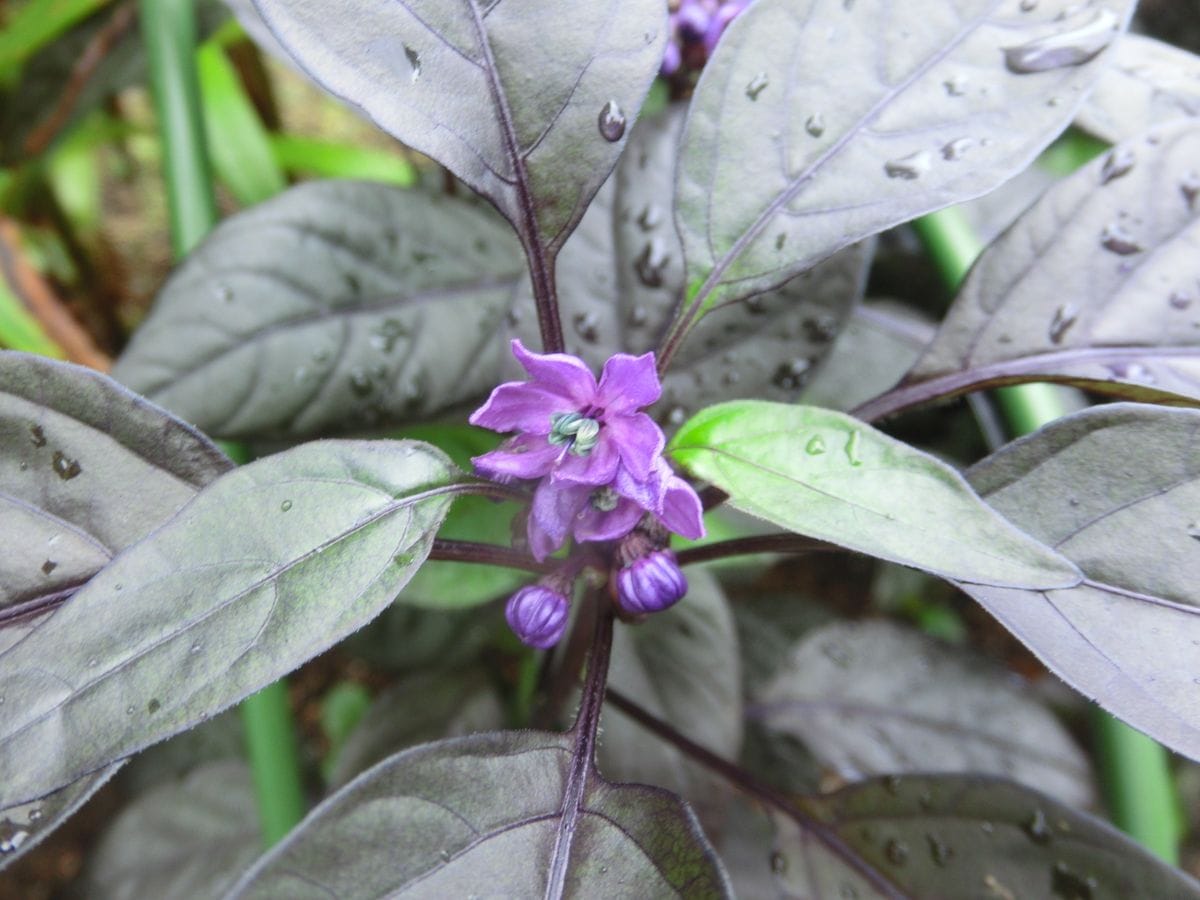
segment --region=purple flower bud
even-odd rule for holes
[[[704,37],[704,44],[709,55],[713,52],[723,32],[727,26],[748,4],[748,0],[726,0],[710,21]]]
[[[635,559],[630,566],[617,571],[617,594],[619,607],[626,613],[640,615],[657,612],[669,607],[683,597],[687,590],[687,581],[677,563],[674,553],[666,549],[660,549]]]
[[[702,40],[709,27],[711,17],[708,11],[694,2],[685,1],[676,15],[676,22],[679,35],[685,42]]]
[[[554,645],[561,639],[567,625],[569,602],[565,595],[542,584],[533,584],[518,590],[508,601],[506,607],[506,619],[511,629],[524,644],[539,649],[545,649]]]
[[[679,46],[673,42],[668,42],[665,49],[660,71],[662,75],[669,76],[675,73],[679,68],[682,62],[682,56]]]

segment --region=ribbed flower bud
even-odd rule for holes
[[[627,567],[619,570],[616,575],[618,604],[624,612],[633,615],[643,615],[660,611],[669,607],[683,597],[687,590],[687,581],[679,567],[673,552],[666,549],[659,549],[633,560]]]
[[[556,644],[563,635],[568,621],[569,601],[564,594],[543,584],[533,584],[520,589],[508,601],[506,607],[506,619],[511,629],[524,644],[539,649],[546,649]]]

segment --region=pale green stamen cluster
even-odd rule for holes
[[[551,415],[551,429],[548,439],[551,444],[570,444],[570,452],[585,457],[598,443],[600,423],[577,412],[568,412]]]

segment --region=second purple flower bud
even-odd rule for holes
[[[524,644],[539,649],[546,649],[556,644],[564,635],[569,615],[569,600],[563,593],[544,584],[538,583],[521,588],[508,600],[505,612],[507,621],[511,629]]]
[[[673,552],[668,549],[657,549],[635,559],[629,565],[618,570],[616,574],[617,599],[620,609],[627,614],[640,616],[661,611],[673,605],[686,594],[688,585]]]

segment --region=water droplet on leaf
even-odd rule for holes
[[[601,136],[609,142],[617,142],[624,136],[627,122],[626,117],[615,100],[610,99],[601,110],[598,117],[598,126]]]
[[[1110,45],[1118,33],[1119,19],[1110,9],[1100,9],[1091,21],[1081,27],[1039,38],[1022,45],[1002,48],[1006,66],[1013,74],[1030,74],[1087,63]]]
[[[670,259],[670,255],[667,251],[665,243],[662,239],[656,236],[648,241],[634,263],[635,272],[643,285],[652,288],[660,287],[664,282],[664,270]]]
[[[662,216],[662,212],[660,207],[654,204],[647,204],[641,211],[638,216],[636,222],[643,231],[650,231],[657,227],[661,220]]]
[[[350,386],[353,393],[360,397],[364,397],[370,394],[373,389],[373,384],[367,371],[360,367],[356,367],[351,371],[350,378]]]
[[[41,565],[41,570],[45,575],[49,575],[58,565],[56,561],[48,559]]]
[[[1049,844],[1052,838],[1052,833],[1047,823],[1045,813],[1039,808],[1034,810],[1030,817],[1021,825],[1022,829],[1032,842],[1041,845]]]
[[[82,469],[78,461],[69,459],[60,451],[55,451],[52,462],[53,471],[64,481],[73,479],[82,473]]]
[[[1200,172],[1193,171],[1189,171],[1184,177],[1180,185],[1180,190],[1190,208],[1194,208],[1198,196],[1200,196]]]
[[[403,50],[406,58],[411,68],[411,82],[415,83],[419,78],[421,74],[421,61],[419,53],[407,44],[403,44]]]
[[[640,327],[645,325],[648,320],[648,313],[645,307],[638,305],[630,309],[627,318],[627,323],[632,327]]]
[[[773,873],[777,874],[783,874],[787,868],[787,862],[785,857],[779,851],[775,851],[770,854],[769,861],[770,867]]]
[[[1082,877],[1073,871],[1065,862],[1059,861],[1053,866],[1051,874],[1051,889],[1054,895],[1062,900],[1091,900],[1098,883],[1094,877]]]
[[[807,443],[805,447],[806,453],[814,456],[826,453],[826,445],[823,439],[820,435],[814,435]]]
[[[931,153],[922,149],[906,156],[886,161],[884,165],[884,170],[887,177],[908,180],[915,180],[930,169],[932,161]]]
[[[944,867],[953,855],[953,850],[947,845],[931,834],[925,835],[928,843],[931,860],[939,867]]]
[[[748,83],[745,89],[745,95],[752,101],[756,101],[758,97],[769,85],[769,79],[765,72],[760,72]]]
[[[1019,9],[1023,12],[1030,12],[1036,9],[1038,4],[1038,0],[1020,0]]]
[[[30,426],[31,439],[34,446],[39,448],[45,446],[47,442],[43,428],[39,425],[34,424]]]
[[[1103,229],[1101,236],[1101,245],[1109,251],[1119,255],[1130,255],[1140,252],[1144,249],[1131,234],[1121,225],[1117,223],[1111,223]]]
[[[1061,344],[1066,334],[1077,320],[1078,312],[1072,304],[1063,304],[1058,307],[1050,324],[1048,332],[1049,339],[1055,344]]]
[[[293,506],[293,502],[289,499],[285,499],[280,505],[280,509],[284,512],[288,512]]]
[[[805,129],[808,134],[815,138],[819,138],[824,134],[826,127],[822,114],[818,112],[809,116],[805,123]]]
[[[957,74],[946,79],[943,83],[943,87],[949,96],[957,97],[965,95],[967,85],[969,80],[965,75]]]
[[[573,325],[576,332],[582,339],[590,343],[595,343],[599,338],[599,324],[598,317],[592,312],[578,313],[573,317]]]
[[[1106,184],[1127,174],[1135,166],[1136,158],[1134,151],[1127,147],[1118,147],[1110,152],[1103,163],[1100,176],[1101,184]]]
[[[157,698],[153,698],[148,703],[147,708],[148,714],[155,714],[161,707],[161,703]]]
[[[862,466],[862,461],[858,455],[861,436],[859,431],[853,429],[850,433],[844,448],[844,452],[851,466]]]
[[[1193,299],[1185,293],[1177,291],[1171,294],[1168,301],[1171,308],[1178,310],[1184,310],[1190,307]]]
[[[909,855],[909,850],[906,844],[896,839],[890,839],[885,846],[885,854],[888,861],[897,866],[904,865],[908,859]]]
[[[948,161],[954,161],[959,159],[976,144],[975,139],[968,137],[961,137],[945,144],[941,149],[941,154],[944,159]]]

